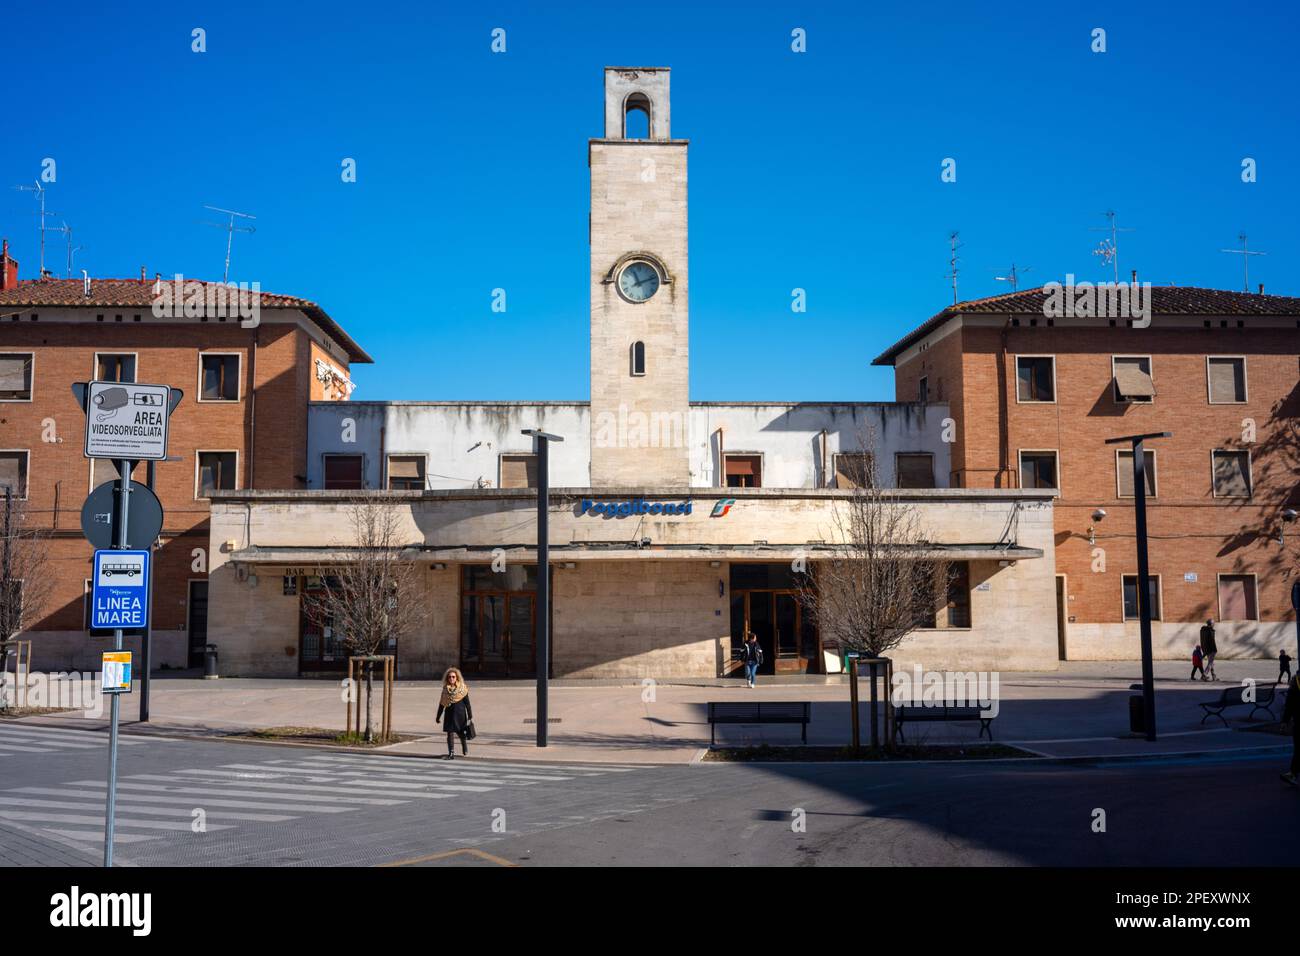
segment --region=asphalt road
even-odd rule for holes
[[[1131,865],[1164,866],[1294,865],[1300,858],[1300,791],[1277,780],[1289,752],[1289,740],[1271,752],[1144,760],[1044,761],[907,764],[709,764],[649,767],[458,760],[453,762],[213,740],[178,740],[124,735],[120,755],[116,856],[118,864],[199,866],[406,865]],[[0,865],[98,865],[102,856],[107,734],[0,722]]]

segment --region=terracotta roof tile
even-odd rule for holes
[[[155,300],[153,279],[91,279],[90,296],[85,295],[82,279],[45,278],[20,281],[16,288],[0,291],[0,307],[13,306],[28,308],[51,307],[123,308],[151,308]],[[263,292],[260,296],[260,307],[301,310],[323,331],[343,347],[352,362],[369,363],[374,360],[316,303],[299,297]],[[204,286],[221,284],[202,282]],[[163,283],[171,282],[164,277]]]
[[[1188,315],[1254,317],[1269,316],[1300,316],[1300,298],[1184,286],[1153,286],[1150,290],[1152,315]],[[1041,287],[956,303],[934,315],[873,360],[872,365],[892,365],[898,354],[939,327],[951,317],[962,314],[983,314],[1043,316],[1047,295]]]

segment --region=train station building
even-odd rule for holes
[[[550,447],[553,674],[558,677],[713,677],[732,673],[741,634],[758,634],[769,673],[823,673],[841,668],[840,649],[829,644],[798,597],[800,572],[844,547],[836,519],[868,466],[924,527],[924,550],[951,562],[956,574],[946,597],[894,655],[899,665],[970,670],[1055,668],[1057,660],[1052,492],[1040,489],[952,487],[952,418],[947,404],[928,399],[895,403],[691,402],[688,393],[687,140],[671,135],[668,69],[612,68],[605,70],[604,136],[590,140],[590,400],[569,402],[313,402],[307,411],[306,490],[218,490],[211,495],[208,639],[219,646],[223,675],[266,676],[333,674],[346,668],[345,636],[305,611],[307,597],[346,555],[350,510],[366,499],[397,514],[406,544],[402,556],[418,565],[423,623],[393,646],[399,677],[431,677],[456,664],[469,675],[535,676],[537,450],[524,429],[542,429],[565,439]],[[629,135],[629,119],[640,121],[639,136]]]

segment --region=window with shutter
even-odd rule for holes
[[[901,453],[896,456],[897,488],[935,488],[933,457],[930,453]]]
[[[32,353],[0,353],[0,401],[31,401],[33,357]]]
[[[425,460],[424,456],[393,455],[388,458],[388,490],[423,490],[425,486]]]
[[[239,355],[225,354],[201,354],[201,382],[200,401],[237,401],[239,397],[239,375],[240,359]]]
[[[136,356],[132,354],[108,354],[98,353],[96,357],[96,380],[101,381],[127,382],[132,383],[136,381]]]
[[[501,467],[500,488],[538,488],[537,456],[533,454],[512,454],[501,456]]]
[[[1019,402],[1024,403],[1045,402],[1049,403],[1055,401],[1054,374],[1054,362],[1050,356],[1017,357],[1017,397]]]
[[[1251,491],[1249,452],[1243,451],[1229,451],[1215,450],[1213,454],[1213,480],[1215,497],[1250,497]]]
[[[1209,358],[1207,365],[1207,371],[1209,383],[1209,401],[1214,404],[1222,404],[1245,403],[1246,397],[1245,359],[1241,358]]]
[[[199,451],[198,456],[198,471],[196,497],[205,497],[213,490],[232,490],[236,488],[236,453],[232,451]]]
[[[1133,472],[1134,454],[1131,450],[1127,451],[1120,450],[1117,454],[1118,497],[1125,498],[1134,497],[1134,477]],[[1143,458],[1145,493],[1147,497],[1156,497],[1155,451],[1145,449]]]
[[[1258,620],[1256,593],[1256,581],[1254,575],[1221,575],[1219,579],[1219,612],[1221,621],[1251,621]]]
[[[325,490],[364,490],[364,460],[362,455],[326,455],[323,462],[324,467],[323,482]]]
[[[1057,470],[1057,457],[1055,452],[1020,452],[1021,487],[1028,489],[1054,489],[1059,488]]]
[[[1112,358],[1113,366],[1113,385],[1114,401],[1121,403],[1146,403],[1154,400],[1155,392],[1151,371],[1151,359],[1146,356],[1117,356]]]
[[[28,451],[0,451],[0,498],[7,488],[14,497],[23,498],[27,495]]]
[[[844,488],[872,487],[874,483],[874,464],[872,456],[866,453],[846,453],[834,455],[836,488]]]
[[[1137,575],[1124,575],[1122,580],[1124,613],[1125,620],[1140,620],[1140,611],[1138,602],[1139,588]],[[1151,611],[1151,620],[1161,620],[1159,575],[1149,575],[1149,603]]]
[[[761,487],[761,457],[756,455],[726,455],[725,460],[725,471],[726,483],[728,487]]]

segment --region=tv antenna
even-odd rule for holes
[[[1104,213],[1109,222],[1108,227],[1091,227],[1091,231],[1104,231],[1110,233],[1110,239],[1103,239],[1092,253],[1102,258],[1104,264],[1112,264],[1114,269],[1114,282],[1119,285],[1118,232],[1136,231],[1131,228],[1117,227],[1117,215],[1115,211],[1109,210]]]
[[[1259,251],[1252,251],[1248,249],[1248,239],[1247,234],[1242,233],[1238,238],[1242,245],[1242,249],[1221,249],[1220,253],[1239,254],[1243,256],[1244,283],[1244,292],[1250,293],[1249,284],[1248,265],[1250,256],[1255,256],[1266,255],[1267,253]]]
[[[1032,267],[1024,267],[1019,269],[1013,261],[1007,276],[995,276],[995,281],[1006,281],[1011,283],[1011,287],[1014,292],[1018,291],[1018,281],[1020,276],[1027,272],[1032,271]]]
[[[232,245],[234,232],[238,231],[252,234],[256,231],[254,226],[240,226],[235,224],[236,217],[251,220],[257,219],[253,215],[212,206],[205,204],[204,209],[218,212],[230,216],[228,224],[205,222],[203,224],[227,230],[228,234],[223,283],[228,284]]]
[[[35,180],[31,186],[17,185],[12,188],[22,191],[35,193],[40,205],[39,217],[40,221],[40,269],[38,275],[44,279],[46,273],[44,256],[45,250],[45,234],[47,230],[46,221],[47,217],[57,215],[57,213],[46,210],[45,203],[46,191],[39,180]],[[53,231],[63,231],[61,230],[49,230]]]
[[[63,234],[66,240],[67,248],[66,278],[72,278],[74,257],[76,252],[85,248],[83,245],[73,246],[73,228],[64,220],[60,227],[50,227],[48,231]]]
[[[956,230],[949,234],[950,254],[950,270],[944,277],[951,281],[953,293],[953,304],[956,305],[958,301],[958,271],[957,264],[960,260],[956,252],[963,244],[958,241],[959,234]]]

